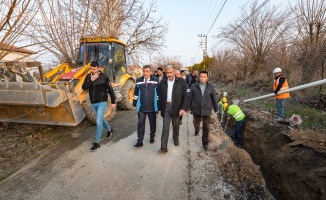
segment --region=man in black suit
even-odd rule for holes
[[[159,112],[163,118],[163,127],[161,139],[161,146],[160,153],[167,153],[167,145],[169,136],[170,124],[172,118],[173,132],[173,138],[175,146],[179,146],[179,137],[180,117],[185,113],[187,106],[187,100],[186,85],[184,79],[175,76],[175,69],[171,64],[166,67],[167,74],[167,78],[163,78],[160,83],[159,92],[160,96],[159,105]]]

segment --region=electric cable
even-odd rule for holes
[[[214,21],[207,33],[206,35],[208,35],[208,34],[211,30],[215,23],[221,12],[225,5],[227,1],[228,0],[225,0],[221,8]]]

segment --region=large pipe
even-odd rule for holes
[[[299,86],[294,87],[286,90],[279,91],[277,94],[281,94],[290,92],[294,92],[295,91],[304,89],[321,85],[326,84],[326,79],[322,79],[324,80],[321,80],[313,82]],[[262,99],[270,97],[274,97],[275,95],[276,94],[272,93],[270,94],[269,94],[253,98],[244,100],[243,102],[245,103],[246,102]]]

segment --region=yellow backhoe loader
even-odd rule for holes
[[[109,76],[113,86],[117,100],[117,104],[119,109],[127,110],[132,108],[133,93],[135,85],[135,80],[128,73],[125,44],[121,41],[115,38],[107,37],[89,37],[85,38],[81,38],[77,62],[74,67],[67,63],[62,63],[44,75],[41,63],[37,62],[0,62],[0,122],[10,122],[29,123],[74,126],[78,125],[86,116],[91,122],[95,123],[95,118],[91,108],[88,91],[83,91],[81,87],[86,76],[90,71],[90,62],[95,60],[98,61],[103,72]],[[27,72],[26,68],[38,67],[40,74],[40,80],[38,81]],[[111,109],[109,105],[105,114],[105,120],[111,120],[114,116],[116,111]],[[107,103],[110,104],[110,98]]]

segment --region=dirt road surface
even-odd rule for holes
[[[137,139],[136,128],[136,111],[129,111],[117,116],[111,124],[115,129],[114,135],[111,140],[103,139],[101,148],[96,152],[89,152],[93,138],[95,126],[84,128],[77,139],[64,142],[56,148],[37,158],[8,178],[0,183],[0,199],[107,199],[240,199],[273,199],[269,192],[264,185],[264,181],[257,182],[253,185],[245,185],[241,180],[245,180],[247,176],[239,177],[239,171],[244,171],[234,164],[229,165],[232,160],[229,155],[221,151],[230,151],[225,142],[220,142],[222,148],[216,152],[212,150],[205,152],[202,147],[200,135],[195,138],[192,123],[192,117],[189,113],[184,118],[180,131],[180,146],[175,147],[170,136],[167,154],[159,154],[162,119],[159,115],[157,122],[157,136],[154,144],[149,144],[149,126],[146,127],[146,134],[143,147],[139,148],[133,147]],[[261,175],[251,166],[247,174],[252,171],[261,180]],[[126,116],[131,116],[126,120],[118,120]],[[231,181],[235,177],[239,182]],[[93,136],[87,136],[85,142],[85,134]],[[217,164],[219,158],[221,163]],[[241,166],[245,165],[244,161]]]

